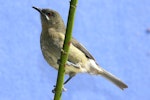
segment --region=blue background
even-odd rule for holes
[[[146,31],[150,29],[150,0],[82,0],[78,0],[78,4],[76,13],[74,29],[73,33],[74,37],[82,43],[91,53],[102,67],[109,71],[124,81],[129,87],[129,88],[124,91],[121,90],[114,85],[112,83],[101,77],[95,76],[91,76],[87,74],[79,74],[70,81],[65,87],[69,90],[63,94],[62,99],[65,100],[150,100],[150,94],[149,90],[150,82],[150,33]],[[62,16],[66,24],[68,14],[69,4],[69,0],[57,1],[59,0],[22,0],[1,0],[0,3],[1,4],[0,9],[0,100],[52,100],[54,94],[51,91],[56,82],[57,71],[49,66],[43,57],[40,48],[40,39],[41,25],[40,20],[39,13],[32,8],[32,6],[35,6],[43,8],[50,8],[55,10],[59,12]]]

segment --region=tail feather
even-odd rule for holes
[[[106,71],[103,69],[103,72],[100,73],[101,75],[113,83],[121,89],[124,90],[126,88],[128,88],[128,86],[119,79],[110,73]]]
[[[90,59],[89,60],[87,64],[87,67],[86,68],[88,69],[88,73],[92,74],[96,74],[97,75],[98,74],[104,77],[113,83],[121,89],[123,90],[124,89],[129,87],[119,79],[110,73],[104,70],[102,67],[98,66],[98,65],[94,60]]]

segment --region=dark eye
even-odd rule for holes
[[[47,15],[50,16],[54,16],[54,13],[50,12],[48,12]]]
[[[49,13],[45,13],[49,16],[51,16],[51,13],[47,12]]]

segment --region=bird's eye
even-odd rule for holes
[[[48,12],[47,15],[49,16],[53,15],[52,14]]]
[[[52,16],[54,17],[56,15],[52,12],[48,12],[47,14],[49,17]]]

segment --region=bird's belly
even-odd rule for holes
[[[58,70],[59,65],[58,60],[60,60],[62,45],[56,45],[56,40],[55,42],[50,40],[49,41],[45,41],[45,39],[41,39],[41,47],[43,55],[45,59],[48,63],[48,64]],[[81,64],[83,60],[81,59],[84,57],[80,57],[85,55],[79,54],[81,53],[75,55],[74,51],[73,53],[74,50],[70,49],[70,52],[68,57],[70,62],[75,63],[73,64],[78,64],[81,66],[79,67],[78,68],[71,65],[66,64],[65,67],[65,73],[68,74],[74,72],[72,73],[76,73],[85,72],[83,66],[85,66]],[[76,50],[76,49],[72,47],[72,44],[71,46],[72,48]]]
[[[42,52],[45,59],[47,61],[49,65],[58,70],[59,64],[58,65],[58,61],[60,58],[60,54],[58,55],[56,55],[50,52],[54,52],[55,51],[47,50],[46,49],[44,46],[40,46],[42,47]],[[65,73],[68,74],[73,72],[74,73],[79,73],[83,72],[82,68],[80,67],[78,67],[78,68],[67,64],[63,67],[65,67]]]
[[[50,65],[56,69],[58,69],[58,65],[57,62],[60,56],[60,52],[59,54],[60,51],[56,50],[58,51],[54,50],[57,48],[54,48],[54,46],[50,48],[48,47],[50,46],[48,46],[44,44],[45,45],[41,45],[42,53],[45,59],[48,63]],[[56,53],[57,52],[59,53]]]

